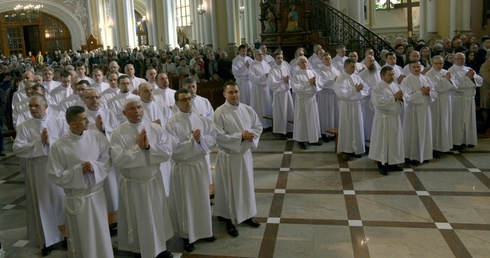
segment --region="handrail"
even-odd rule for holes
[[[311,1],[311,13],[312,17],[311,22],[311,30],[314,31],[323,32],[323,36],[329,38],[331,44],[344,44],[349,51],[356,51],[361,59],[364,55],[364,52],[369,48],[373,49],[375,54],[375,58],[379,60],[381,50],[386,49],[393,52],[394,50],[389,43],[372,31],[360,23],[334,8],[323,0]]]

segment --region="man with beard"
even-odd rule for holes
[[[361,104],[363,121],[364,131],[365,140],[370,140],[371,134],[371,130],[374,113],[374,111],[371,100],[371,93],[374,86],[378,84],[381,80],[379,72],[376,66],[376,61],[372,55],[366,55],[364,62],[366,66],[366,69],[362,71],[359,75],[363,81],[369,88],[366,95],[361,99]],[[371,144],[367,143],[365,144],[368,146]]]

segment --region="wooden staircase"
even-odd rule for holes
[[[261,33],[262,43],[273,49],[277,48],[282,49],[285,53],[288,60],[294,58],[294,49],[299,46],[304,46],[311,55],[314,44],[321,44],[325,50],[335,56],[335,49],[340,43],[346,47],[348,52],[352,51],[356,51],[360,58],[364,58],[364,53],[366,49],[370,48],[374,50],[376,59],[379,59],[379,54],[381,50],[386,49],[393,51],[389,43],[362,24],[349,17],[322,0],[270,0],[261,2],[261,12],[260,19],[262,26],[264,32],[268,9],[274,13],[277,28],[275,32]],[[299,26],[300,30],[292,32],[286,31],[290,9],[291,5],[295,5],[299,18]]]

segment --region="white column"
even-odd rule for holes
[[[348,12],[350,17],[362,24],[364,24],[364,10],[363,12],[364,6],[364,1],[354,0],[349,0],[349,5],[348,3],[349,9],[349,11]]]
[[[449,32],[450,38],[453,38],[455,35],[455,31],[457,28],[457,1],[455,0],[450,0],[450,16],[448,17],[452,17],[450,20]]]
[[[148,35],[148,45],[153,45],[158,48],[162,47],[158,45],[158,40],[156,30],[157,23],[156,16],[156,5],[155,0],[146,0],[146,13],[148,21],[147,23]]]
[[[217,5],[216,0],[208,0],[208,1],[210,4],[209,8],[208,8],[210,13],[209,14],[211,22],[210,21],[211,31],[212,38],[210,43],[212,42],[212,45],[213,49],[219,48],[218,47],[218,41],[217,22],[217,15],[216,11],[217,9]]]
[[[166,23],[164,26],[165,44],[169,44],[172,48],[178,46],[176,31],[177,26],[176,13],[176,8],[174,4],[174,1],[163,1],[163,16],[168,18],[164,19]]]
[[[92,5],[90,0],[86,0],[87,11],[88,15],[88,21],[87,25],[88,27],[88,31],[89,35],[87,35],[87,39],[90,34],[94,34],[94,29],[99,26],[98,25],[94,25],[94,22],[92,12]]]
[[[227,14],[227,24],[228,40],[228,44],[231,45],[235,45],[237,44],[236,35],[236,26],[237,28],[236,19],[236,10],[237,6],[236,4],[236,0],[231,0],[233,1],[227,1],[226,3],[227,11],[226,16]]]
[[[425,39],[425,37],[427,30],[427,18],[428,14],[427,9],[427,5],[429,1],[425,0],[420,0],[419,4],[420,12],[419,34],[419,36],[421,39]],[[429,15],[433,15],[435,14],[431,14]]]
[[[429,14],[425,16],[427,16],[427,27],[426,25],[427,30],[427,34],[432,35],[430,34],[434,35],[437,34],[437,4],[438,0],[429,0],[431,1],[427,1],[427,12],[425,13]]]
[[[208,1],[203,1],[203,4],[207,12],[203,14],[203,24],[204,30],[203,28],[204,36],[204,40],[205,46],[211,46],[212,48],[213,43],[212,22],[213,17],[212,16],[213,12],[212,11],[212,5],[211,0],[206,0]]]
[[[129,0],[125,1],[115,1],[118,3],[114,6],[117,8],[117,22],[114,23],[114,27],[119,33],[119,42],[115,43],[120,47],[129,47],[133,48],[137,45],[136,42],[135,20],[134,11],[134,4],[133,0]]]
[[[240,42],[238,43],[242,44],[242,40],[246,40],[246,20],[245,16],[246,14],[246,10],[243,10],[245,11],[241,14],[239,14],[239,21],[240,29],[239,27],[240,33]],[[239,0],[237,9],[243,6],[245,6],[244,4],[244,0]]]
[[[464,1],[460,3],[462,4],[461,8],[462,12],[461,19],[461,31],[467,33],[467,32],[471,32],[471,22],[470,24],[471,18],[471,6],[473,2],[467,1],[469,2]]]
[[[112,40],[110,45],[108,44],[112,48],[116,45],[119,40],[119,33],[118,26],[115,25],[118,23],[117,16],[118,18],[118,9],[116,4],[117,0],[110,0],[111,9],[111,13],[112,15],[110,20],[108,21],[107,22],[108,30],[109,28],[112,32]],[[121,47],[121,45],[118,45],[118,47]]]

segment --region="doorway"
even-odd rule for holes
[[[25,51],[23,52],[27,54],[30,51],[35,57],[39,51],[41,51],[40,41],[41,41],[40,37],[39,36],[39,25],[31,25],[27,26],[23,26],[23,30],[25,46]]]

